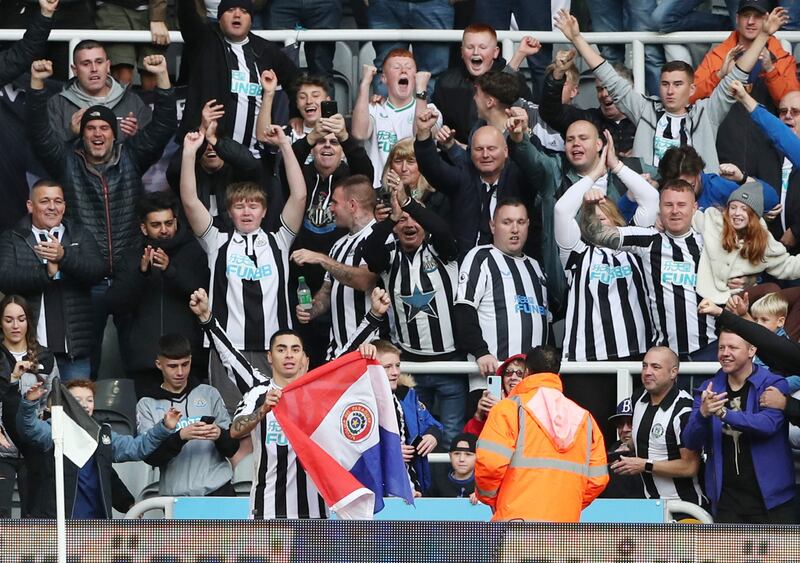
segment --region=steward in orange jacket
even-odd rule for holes
[[[759,73],[759,77],[764,80],[773,102],[777,105],[786,93],[800,89],[800,84],[797,77],[797,67],[795,58],[783,49],[779,40],[773,36],[768,39],[766,47],[771,56],[772,67],[769,73],[763,70]],[[690,103],[709,97],[720,80],[717,74],[723,66],[726,55],[739,43],[739,35],[738,31],[733,31],[725,41],[707,53],[703,60],[695,71],[694,80],[695,91],[690,98]]]
[[[476,492],[479,500],[493,508],[493,520],[508,520],[515,519],[562,522],[579,522],[581,510],[590,504],[604,489],[609,481],[604,441],[601,430],[590,413],[563,395],[560,377],[552,372],[526,376],[507,398],[496,404],[491,410],[477,444],[477,456],[475,472]]]

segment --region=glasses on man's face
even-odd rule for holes
[[[524,370],[515,369],[517,370],[506,370],[503,374],[507,377],[513,376],[521,378],[524,374]]]
[[[788,114],[791,113],[792,117],[796,117],[800,116],[800,108],[781,108],[778,110],[778,114],[780,117],[784,117]]]

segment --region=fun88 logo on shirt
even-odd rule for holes
[[[257,268],[255,264],[247,255],[232,254],[228,259],[226,270],[226,275],[236,277],[246,280],[256,281],[272,275],[272,269],[271,265],[265,265]]]
[[[591,268],[589,280],[597,280],[601,283],[605,284],[609,284],[618,279],[624,278],[632,276],[632,269],[630,265],[612,266],[605,264],[596,264]]]
[[[544,316],[546,316],[548,312],[546,307],[539,305],[535,297],[533,297],[522,295],[515,295],[515,312],[529,314],[538,314]]]
[[[661,278],[661,283],[665,285],[671,284],[692,287],[696,287],[697,276],[694,270],[694,264],[691,262],[664,260]]]

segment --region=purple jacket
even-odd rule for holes
[[[795,495],[795,478],[788,436],[788,425],[781,410],[759,407],[759,396],[771,385],[785,393],[789,392],[785,379],[772,373],[765,366],[754,366],[754,371],[745,384],[750,386],[744,411],[740,412],[728,410],[724,420],[730,426],[748,435],[750,439],[752,457],[758,483],[767,509],[772,509],[793,499]],[[722,421],[716,415],[705,418],[700,414],[701,394],[698,390],[695,396],[692,414],[681,438],[686,448],[698,451],[704,449],[707,455],[705,467],[705,490],[712,503],[712,512],[716,511],[722,488]],[[699,388],[703,390],[713,381],[713,391],[720,392],[726,390],[727,376],[721,369],[712,379],[706,380]]]

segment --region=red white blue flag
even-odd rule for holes
[[[385,371],[376,361],[364,359],[359,352],[353,351],[306,374],[283,389],[281,398],[273,412],[306,471],[315,483],[327,505],[342,519],[370,519],[384,507],[383,496],[396,496],[413,504],[413,496],[408,474],[402,456],[400,436],[393,399]]]

